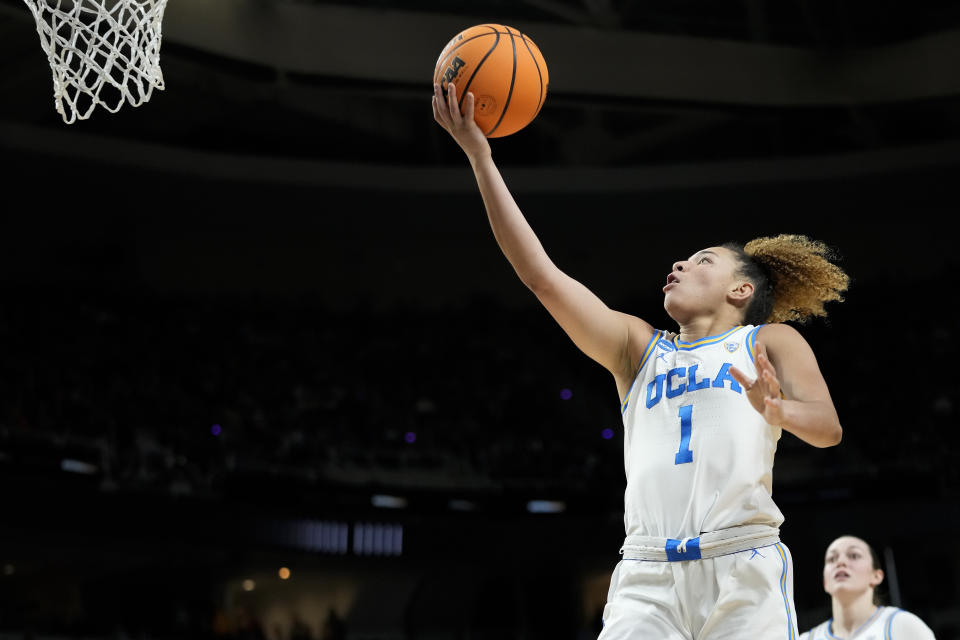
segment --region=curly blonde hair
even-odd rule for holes
[[[782,234],[777,236],[756,238],[743,245],[729,243],[722,246],[733,251],[740,260],[739,275],[750,280],[755,285],[755,293],[745,312],[745,322],[749,324],[773,323],[788,321],[805,322],[816,316],[826,316],[825,303],[833,301],[842,301],[850,282],[849,276],[833,262],[838,257],[827,245],[802,235]]]

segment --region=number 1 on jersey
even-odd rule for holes
[[[692,428],[692,404],[681,406],[678,413],[679,413],[681,429],[681,439],[679,449],[675,456],[675,464],[691,463],[694,457],[690,448],[690,443]]]

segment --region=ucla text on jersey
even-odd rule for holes
[[[723,362],[715,377],[706,376],[698,379],[698,372],[699,364],[695,364],[689,367],[679,367],[671,369],[667,373],[656,375],[653,381],[647,385],[646,396],[646,406],[649,410],[658,403],[665,394],[667,398],[674,398],[684,394],[711,387],[716,388],[727,388],[737,393],[742,393],[742,387],[733,377],[730,372],[733,363]]]

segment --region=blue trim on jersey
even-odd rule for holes
[[[659,330],[655,330],[653,335],[647,345],[641,358],[633,381],[625,396],[621,406],[621,414],[625,413],[629,402],[630,396],[638,378],[640,373],[659,340],[665,333],[665,331]]]
[[[894,617],[902,611],[901,609],[897,609],[889,618],[885,626],[884,631],[884,640],[892,640],[892,625]]]
[[[788,564],[786,556],[781,543],[776,543],[776,548],[783,564],[783,572],[780,579],[780,587],[784,602],[787,615],[788,633],[788,640],[796,640],[793,628],[792,617],[786,586],[788,570]]]
[[[678,336],[674,338],[674,344],[678,349],[685,350],[690,350],[719,342],[734,332],[742,328],[742,325],[738,325],[724,333],[716,336],[710,336],[691,342],[686,342],[680,341]]]
[[[855,637],[862,630],[872,623],[874,619],[878,617],[885,609],[881,606],[864,622],[855,630],[853,632],[850,637]],[[833,619],[832,617],[825,623],[825,630],[828,640],[842,640],[832,633],[832,625]],[[885,631],[885,638],[889,640],[888,631]],[[889,620],[887,624],[887,629],[889,629]]]
[[[756,336],[758,332],[762,327],[767,325],[762,324],[757,326],[749,332],[746,341],[747,349],[750,356],[752,362],[756,364],[754,343],[755,345]]]
[[[685,551],[682,552],[678,550],[678,546],[683,541],[676,539],[667,539],[665,549],[667,556],[667,561],[672,562],[676,561],[697,560],[701,559],[700,542],[700,537],[687,540]]]

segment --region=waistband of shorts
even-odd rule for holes
[[[780,541],[778,528],[765,525],[745,525],[701,534],[700,536],[677,539],[633,535],[627,536],[620,551],[624,559],[631,560],[662,561],[667,562],[706,559],[776,544]]]

